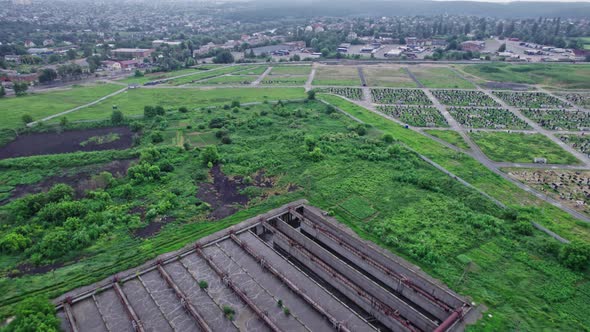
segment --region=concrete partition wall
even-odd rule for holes
[[[334,277],[330,272],[322,268],[310,260],[308,258],[302,251],[289,245],[288,240],[276,235],[273,239],[273,243],[287,253],[300,262],[307,268],[324,280],[329,283],[336,289],[368,313],[373,316],[386,326],[393,331],[413,331],[396,320],[377,309],[366,299],[359,296],[354,289],[350,288],[339,279]]]
[[[418,306],[437,318],[438,320],[443,321],[450,315],[450,311],[446,310],[442,307],[433,302],[420,293],[403,283],[402,280],[392,275],[388,275],[381,269],[370,263],[370,262],[349,250],[324,233],[311,227],[309,220],[301,223],[301,229],[315,238],[365,271],[369,273],[386,285],[400,294],[414,305]]]
[[[422,330],[427,331],[434,330],[438,325],[395,295],[389,292],[366,276],[350,266],[310,239],[281,220],[277,220],[276,224],[276,228],[298,243],[300,245],[327,264],[335,270],[375,298],[389,306],[394,310],[398,311],[400,315],[404,317]]]
[[[410,266],[411,264],[402,260],[401,258],[395,258],[380,251],[375,249],[372,244],[355,237],[348,233],[342,225],[337,225],[332,221],[319,215],[315,210],[306,205],[302,212],[303,216],[311,221],[327,228],[336,234],[339,238],[355,247],[364,254],[370,257],[377,262],[385,266],[394,272],[405,276],[410,279],[416,285],[436,298],[441,300],[453,309],[463,306],[465,301],[444,287],[424,277],[422,272],[418,272],[419,268]]]

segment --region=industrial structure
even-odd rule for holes
[[[187,248],[164,255],[137,268],[126,271],[96,284],[64,294],[55,301],[64,331],[352,331],[463,331],[466,315],[475,312],[470,303],[424,273],[419,268],[360,238],[356,234],[304,200],[299,200],[202,239]]]

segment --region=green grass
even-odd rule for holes
[[[220,76],[208,79],[193,83],[195,85],[247,85],[253,82],[257,79],[257,76],[251,75],[231,75],[227,76]]]
[[[462,149],[469,150],[470,148],[463,138],[461,137],[459,133],[453,130],[424,130],[424,132],[443,140],[458,147]]]
[[[304,88],[227,88],[201,90],[193,88],[156,89],[142,88],[128,91],[113,98],[87,108],[68,114],[68,119],[73,121],[80,120],[107,120],[112,112],[112,105],[116,105],[127,116],[135,116],[142,115],[144,106],[149,105],[159,105],[173,109],[184,106],[190,109],[199,108],[204,106],[225,104],[237,100],[243,103],[250,102],[261,102],[265,100],[273,100],[300,99],[305,97]]]
[[[466,72],[490,81],[509,82],[531,84],[539,84],[545,86],[554,88],[577,89],[586,89],[590,88],[590,80],[587,79],[590,77],[590,65],[546,64],[480,64],[476,65],[469,65],[462,68]]]
[[[553,164],[580,164],[579,160],[556,144],[540,134],[507,133],[505,132],[475,132],[470,134],[475,142],[490,159],[500,162],[509,162],[532,163],[534,158],[538,157],[542,158],[546,158],[548,163]]]
[[[156,181],[131,185],[132,198],[122,198],[119,187],[132,182],[127,178],[120,179],[109,188],[108,211],[116,216],[107,219],[106,230],[92,245],[78,252],[69,253],[64,259],[72,264],[49,273],[25,277],[0,279],[0,314],[7,316],[16,303],[27,295],[39,294],[54,297],[72,288],[88,284],[144,262],[162,253],[177,249],[202,237],[295,199],[305,197],[314,205],[334,213],[335,218],[350,227],[361,236],[405,258],[458,292],[490,308],[485,317],[470,329],[477,331],[540,330],[583,330],[590,325],[588,290],[588,271],[575,273],[562,267],[554,256],[543,251],[551,239],[538,231],[532,236],[517,236],[502,210],[481,195],[445,175],[396,143],[388,144],[376,139],[386,133],[518,210],[520,217],[536,221],[567,238],[590,240],[589,229],[551,205],[541,203],[532,196],[487,169],[467,155],[458,153],[363,108],[332,95],[317,95],[369,125],[367,136],[359,136],[350,130],[358,123],[338,112],[328,114],[324,105],[317,102],[287,104],[282,106],[261,105],[242,107],[237,112],[219,107],[208,110],[204,106],[226,104],[238,96],[261,99],[261,90],[269,96],[304,95],[303,89],[218,89],[203,91],[192,89],[140,89],[129,92],[123,110],[138,108],[141,114],[144,105],[188,106],[189,113],[167,113],[165,123],[146,121],[143,143],[138,149],[146,149],[150,144],[147,140],[153,125],[170,138],[198,133],[204,144],[214,144],[214,130],[206,126],[215,118],[227,119],[226,128],[234,143],[218,145],[225,174],[247,176],[261,169],[277,183],[266,200],[256,196],[249,205],[234,215],[217,222],[204,221],[207,211],[198,209],[194,195],[198,188],[198,175],[207,171],[201,160],[200,152],[165,147],[166,142],[157,145],[160,154],[174,165],[174,170]],[[6,179],[41,178],[50,172],[60,172],[73,164],[88,163],[91,156],[109,157],[112,151],[0,161],[0,174]],[[141,204],[149,209],[158,207],[163,200],[171,202],[164,214],[176,217],[177,221],[152,238],[145,240],[133,238],[122,219],[132,204]],[[2,232],[12,231],[13,222],[23,223],[29,220],[12,220],[11,206],[2,206]],[[323,157],[314,162],[304,142],[306,136],[313,136]],[[5,271],[24,258],[3,254],[0,263]],[[100,116],[99,107],[86,114],[88,121]],[[55,226],[40,222],[35,228],[38,233]],[[300,190],[288,193],[289,184],[295,184]],[[84,257],[75,264],[71,261],[80,254]],[[104,105],[105,113],[110,115],[110,105]],[[366,220],[377,213],[378,217]]]
[[[136,77],[132,76],[118,81],[125,83],[134,84],[132,83],[138,84],[142,84],[151,81],[160,80],[178,76],[190,74],[199,74],[204,72],[204,70],[195,68],[187,68],[185,69],[177,70],[175,71],[154,73],[150,74],[147,74],[142,77]]]
[[[361,197],[355,195],[338,204],[342,209],[351,214],[351,215],[359,220],[364,220],[370,217],[377,212],[373,209],[370,204],[367,200]]]
[[[99,84],[90,86],[76,86],[70,89],[61,90],[41,93],[31,93],[24,97],[6,98],[0,99],[0,115],[2,119],[0,122],[0,129],[5,128],[16,128],[24,125],[21,119],[23,115],[28,114],[32,116],[35,121],[45,117],[62,112],[93,101],[123,88],[122,86],[111,84]]]
[[[317,68],[313,83],[313,85],[324,86],[360,86],[360,79],[358,73],[358,69],[353,66],[322,66]]]
[[[312,69],[310,65],[273,65],[273,68],[269,75],[309,75]]]
[[[362,68],[367,81],[367,85],[373,87],[390,87],[413,88],[417,87],[416,83],[413,81],[404,68],[395,68],[371,66],[366,66]]]
[[[454,72],[451,69],[442,67],[411,67],[409,69],[424,86],[428,88],[450,88],[471,89],[475,89],[474,85],[468,81],[460,77]]]
[[[222,75],[235,73],[249,70],[255,68],[255,66],[227,66],[223,67],[220,67],[216,69],[212,69],[207,71],[203,71],[194,75],[192,75],[175,79],[166,82],[166,84],[171,85],[177,86],[182,85],[189,84],[196,81],[205,80],[210,78],[214,78]]]
[[[253,67],[248,67],[247,69],[238,71],[237,74],[242,75],[254,75],[258,76],[263,74],[268,68],[268,66],[255,66]]]

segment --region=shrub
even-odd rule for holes
[[[222,137],[221,142],[224,144],[230,144],[232,143],[232,139],[228,136],[227,135]]]
[[[7,326],[6,326],[4,331],[8,332],[27,331],[34,331],[55,332],[59,331],[59,320],[56,315],[55,307],[49,300],[42,298],[35,297],[31,298],[27,298],[17,305],[15,311],[16,318]]]
[[[315,100],[316,98],[316,92],[315,90],[311,90],[307,92],[307,99],[310,100]]]
[[[389,143],[395,142],[394,141],[394,137],[390,134],[384,134],[382,138],[384,142]]]
[[[153,143],[160,143],[164,141],[164,138],[161,132],[155,132],[151,134],[151,139]]]
[[[522,220],[524,221],[519,221],[513,225],[513,230],[518,234],[522,235],[529,236],[533,235],[534,229],[533,225],[528,221],[526,221]]]
[[[130,129],[134,132],[138,132],[142,130],[144,126],[143,123],[142,123],[138,121],[132,121],[130,125]]]
[[[320,148],[319,147],[315,147],[310,153],[309,151],[309,156],[311,160],[316,162],[321,160],[325,157],[324,156],[322,153]]]
[[[231,108],[239,108],[240,106],[240,102],[236,100],[234,101],[232,101],[231,106]]]
[[[232,307],[225,305],[222,307],[225,317],[229,319],[229,320],[233,320],[235,315],[235,311]]]
[[[33,117],[29,114],[24,114],[21,118],[24,124],[27,124],[33,122]]]
[[[124,122],[124,117],[123,113],[119,110],[114,110],[111,115],[111,122],[116,125],[120,124]]]
[[[210,120],[209,124],[209,128],[221,128],[225,125],[226,121],[224,118],[214,118]]]
[[[161,161],[158,166],[162,172],[172,172],[174,169],[174,167],[170,161],[166,159],[165,159]]]
[[[562,247],[559,253],[559,259],[563,265],[574,270],[583,270],[587,268],[590,262],[590,245],[586,243],[579,241],[574,241],[569,244]]]
[[[198,283],[200,289],[207,289],[208,287],[208,282],[204,280],[200,280]]]
[[[183,106],[184,107],[181,107],[177,110],[181,113],[186,113],[188,112],[188,108]]]
[[[207,146],[204,150],[202,154],[203,162],[205,165],[209,165],[209,163],[214,164],[218,163],[220,159],[220,156],[217,147],[213,145],[209,146]]]
[[[290,314],[290,309],[287,307],[283,307],[283,311],[286,316],[289,316]]]

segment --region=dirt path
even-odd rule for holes
[[[268,67],[263,74],[260,75],[255,81],[250,84],[253,86],[258,86],[270,72],[272,71],[273,67],[271,66],[272,67]]]
[[[404,67],[404,69],[410,77],[416,83],[419,88],[425,88],[425,87],[416,77],[409,69],[408,67]]]
[[[87,107],[92,106],[112,97],[127,91],[127,87],[124,88],[119,90],[115,92],[100,98],[94,101],[74,108],[66,111],[51,115],[42,119],[35,121],[32,122],[27,124],[28,127],[34,126],[40,122],[43,122],[59,117],[76,111]]]
[[[315,64],[314,64],[306,82],[304,87],[306,92],[311,90],[312,88],[312,83],[315,77],[316,71]]]

